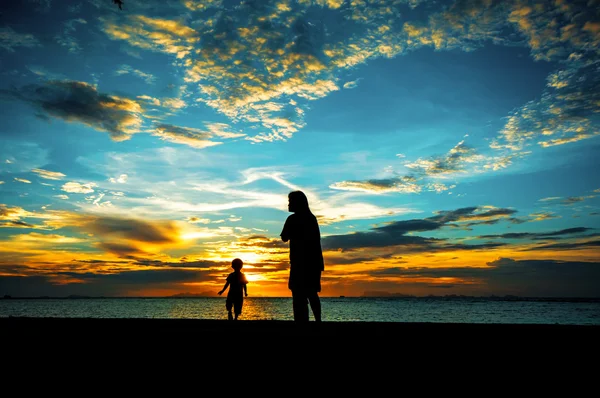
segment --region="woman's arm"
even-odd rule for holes
[[[283,242],[288,242],[288,241],[291,237],[291,228],[292,230],[291,223],[291,216],[289,216],[286,220],[282,231],[280,235]]]

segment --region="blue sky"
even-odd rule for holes
[[[4,122],[0,127],[0,293],[14,296],[63,295],[149,296],[178,294],[217,295],[235,257],[240,257],[251,282],[248,293],[255,296],[287,296],[288,248],[279,237],[287,213],[287,193],[302,189],[320,222],[326,266],[322,296],[453,294],[600,297],[599,206],[600,17],[598,1],[361,1],[357,0],[249,1],[124,1],[122,11],[110,0],[67,2],[35,0],[2,3],[0,18],[0,105]]]

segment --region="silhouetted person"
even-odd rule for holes
[[[310,305],[315,321],[321,322],[321,305],[318,293],[321,291],[321,274],[324,269],[324,263],[320,239],[320,231],[317,219],[311,212],[306,195],[301,191],[293,191],[288,194],[288,210],[294,213],[287,218],[280,236],[284,242],[290,242],[290,269],[288,287],[291,291],[292,297],[294,320],[299,323],[309,322],[308,306]]]
[[[113,3],[118,5],[119,9],[122,10],[123,1],[121,0],[113,0]]]
[[[217,293],[220,295],[229,287],[226,302],[226,308],[228,312],[228,320],[237,320],[242,311],[244,296],[248,296],[247,289],[248,282],[245,275],[241,270],[243,266],[242,259],[237,258],[232,261],[231,267],[235,270],[228,275],[225,285],[222,290]]]

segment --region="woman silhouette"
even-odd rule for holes
[[[318,293],[321,291],[321,274],[324,269],[324,263],[320,239],[320,231],[317,219],[310,210],[306,195],[301,191],[293,191],[288,194],[288,210],[294,213],[287,218],[280,236],[284,242],[290,242],[290,269],[288,286],[292,294],[293,311],[294,321],[301,323],[310,321],[308,307],[309,303],[316,323],[321,321],[321,305]]]

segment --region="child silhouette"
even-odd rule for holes
[[[227,276],[226,282],[222,290],[217,293],[220,295],[229,287],[226,302],[226,308],[228,312],[228,320],[237,320],[242,311],[244,296],[248,296],[247,289],[248,280],[245,275],[241,270],[243,266],[243,260],[237,258],[232,261],[231,267],[235,270]]]

